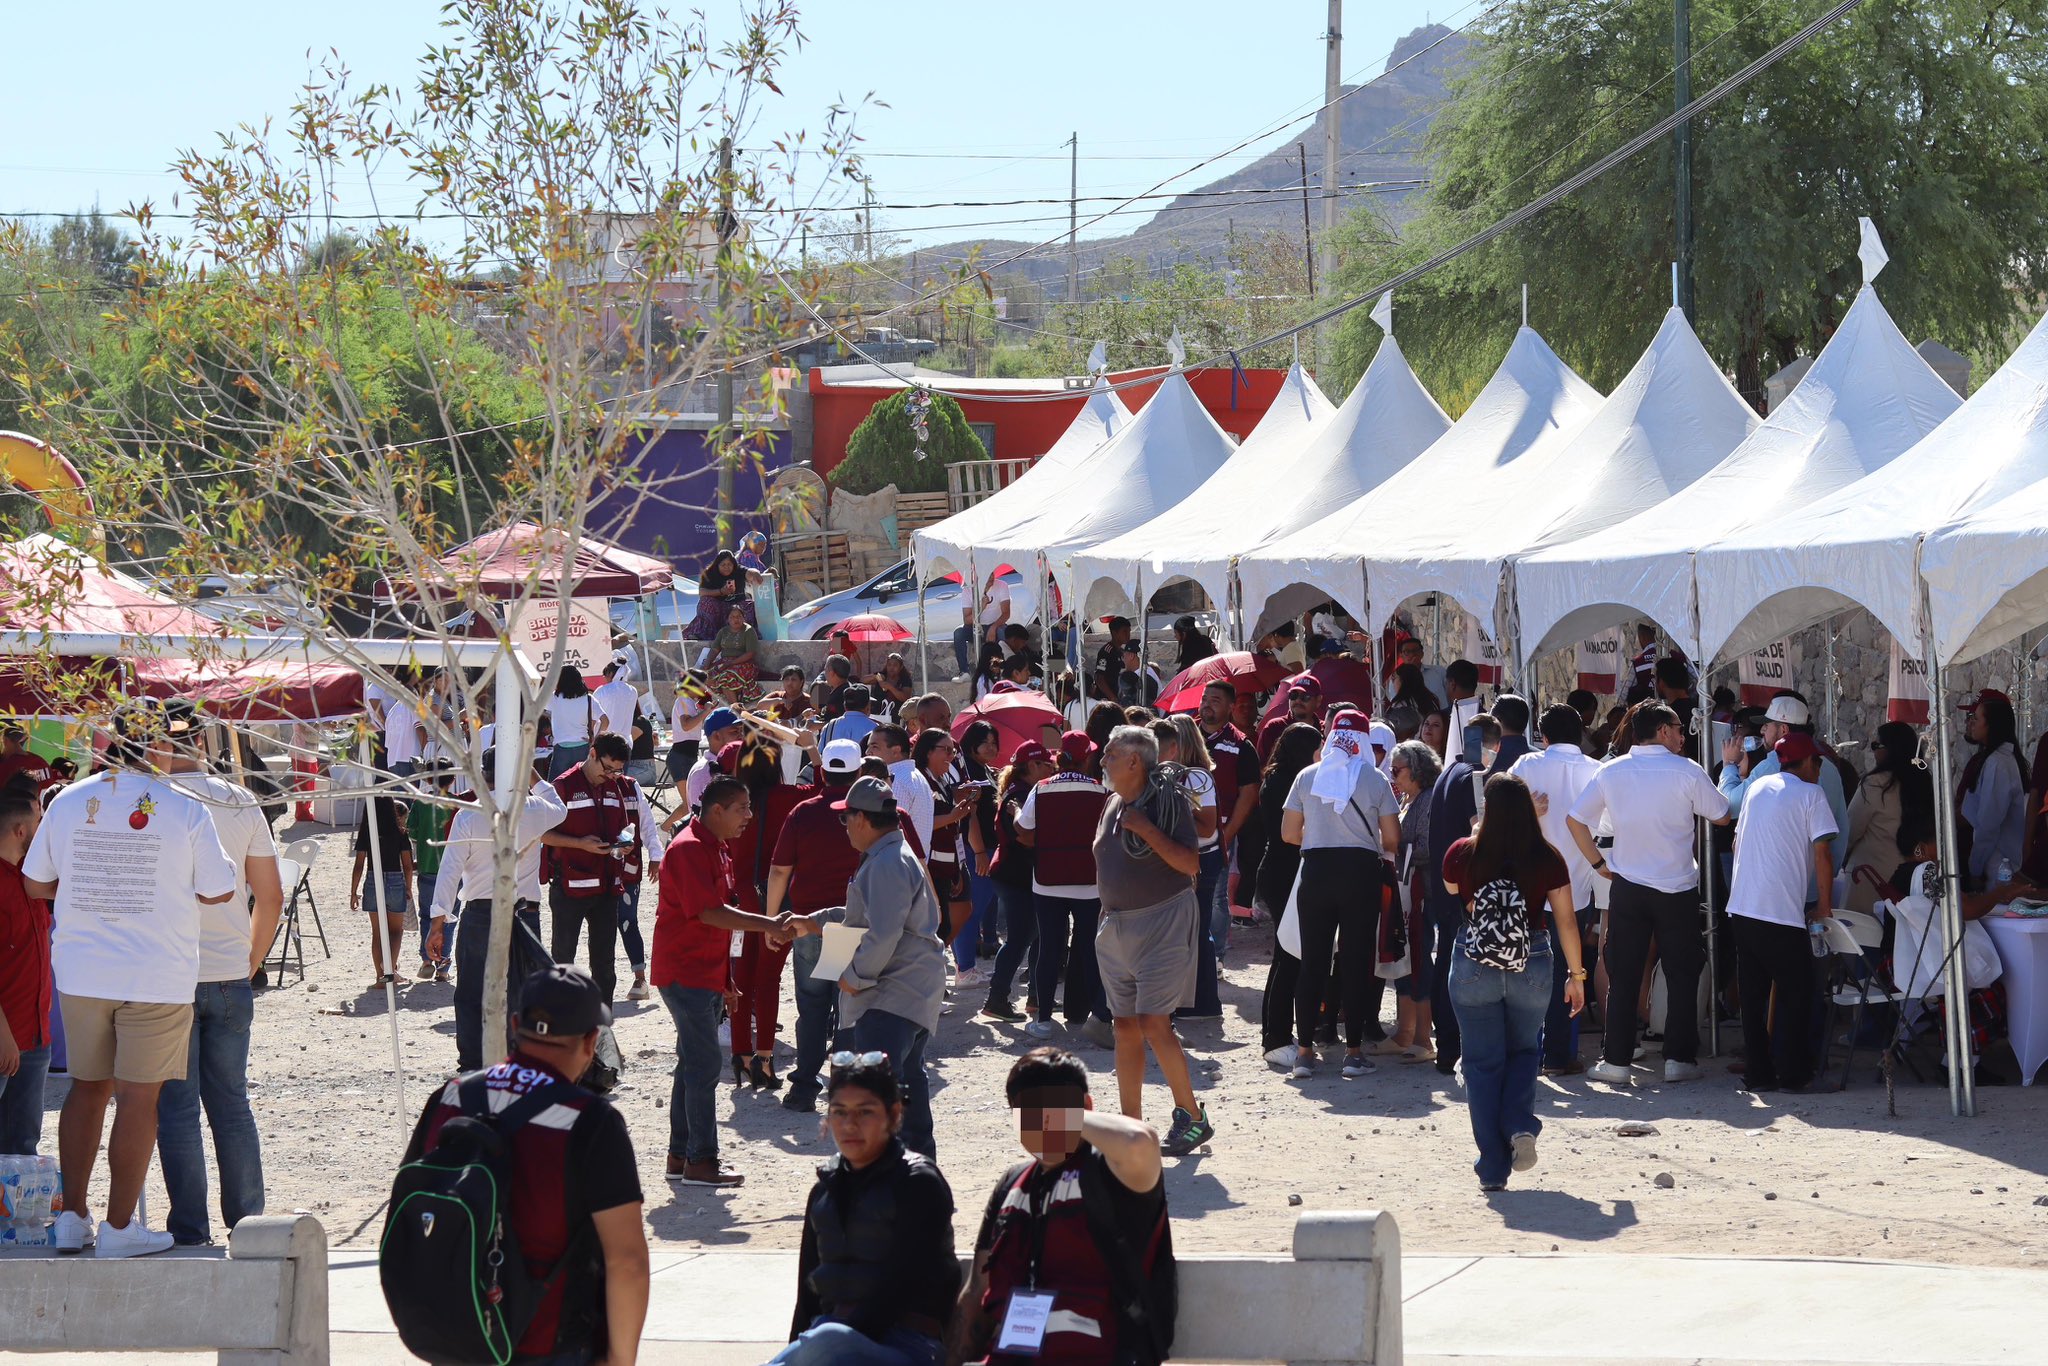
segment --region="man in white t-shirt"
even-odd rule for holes
[[[631,742],[634,715],[638,702],[638,694],[617,660],[612,660],[603,670],[606,681],[591,692],[591,702],[598,715],[595,732],[615,734]]]
[[[416,767],[428,741],[418,697],[406,688],[389,689],[372,682],[364,689],[365,706],[375,726],[381,729],[384,739],[384,764],[387,771],[398,777],[409,777]]]
[[[171,1248],[171,1234],[151,1232],[134,1216],[156,1138],[158,1093],[163,1082],[184,1077],[202,942],[201,904],[225,904],[236,894],[237,874],[205,804],[170,785],[160,774],[171,754],[164,712],[158,704],[132,703],[117,717],[117,740],[108,757],[118,766],[66,787],[52,802],[22,866],[28,896],[54,900],[53,968],[65,1029],[71,1085],[60,1117],[59,1143],[66,1209],[52,1233],[59,1252],[78,1253],[93,1236],[84,1212],[110,1098],[120,1100],[108,1147],[110,1186],[105,1218],[97,1228],[96,1256],[125,1258]]]
[[[238,871],[236,894],[226,903],[202,906],[199,972],[184,1078],[165,1082],[158,1100],[158,1148],[170,1205],[165,1227],[179,1246],[210,1244],[207,1180],[199,1116],[203,1105],[219,1172],[223,1224],[228,1231],[242,1218],[264,1213],[265,1191],[259,1134],[247,1097],[247,1068],[253,1018],[252,978],[276,930],[282,912],[283,896],[273,834],[254,794],[245,787],[206,771],[197,749],[177,743],[169,768],[173,786],[206,804],[225,852]],[[173,702],[167,709],[173,727],[192,718],[190,704]]]
[[[1743,1020],[1745,1061],[1742,1089],[1752,1092],[1803,1090],[1813,1078],[1811,1004],[1817,987],[1809,926],[1830,917],[1833,874],[1830,842],[1839,829],[1820,780],[1824,760],[1812,736],[1792,731],[1773,746],[1780,770],[1750,782],[1737,825],[1728,911],[1732,919]]]

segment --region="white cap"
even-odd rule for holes
[[[1795,726],[1809,725],[1810,713],[1806,704],[1795,697],[1779,696],[1771,701],[1766,712],[1767,720]]]
[[[859,743],[851,739],[840,738],[828,742],[821,751],[823,770],[829,773],[849,773],[858,771],[863,761],[863,754]]]

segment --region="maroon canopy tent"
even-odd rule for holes
[[[489,597],[511,598],[535,588],[554,589],[565,582],[570,597],[637,597],[672,587],[674,575],[669,563],[587,536],[576,538],[523,521],[501,529],[485,533],[437,558],[443,575],[433,586],[454,597],[475,591]],[[380,581],[376,595],[386,601],[397,596],[389,579]]]

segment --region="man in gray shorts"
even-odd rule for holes
[[[1172,1027],[1173,1011],[1193,1000],[1201,917],[1193,889],[1200,863],[1195,813],[1181,785],[1158,773],[1158,744],[1149,729],[1126,725],[1113,731],[1104,749],[1103,776],[1112,792],[1099,820],[1093,847],[1102,912],[1095,946],[1102,984],[1114,1022],[1116,1068],[1122,1112],[1140,1120],[1146,1046],[1150,1046],[1175,1100],[1174,1118],[1161,1147],[1168,1155],[1185,1155],[1214,1137],[1214,1128],[1194,1096],[1185,1054]]]

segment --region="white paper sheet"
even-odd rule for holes
[[[828,922],[822,928],[823,942],[818,960],[812,971],[813,980],[836,982],[847,970],[856,949],[866,932],[865,927],[854,927]]]

